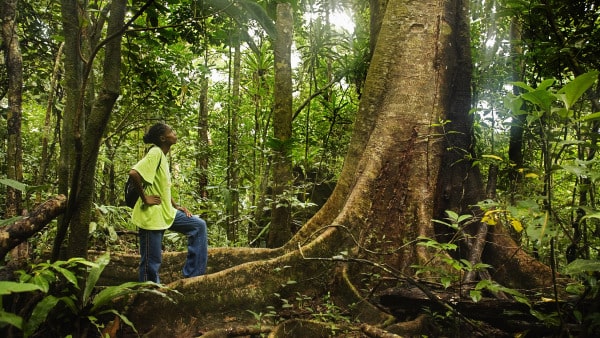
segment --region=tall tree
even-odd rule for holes
[[[6,66],[8,77],[8,86],[7,143],[7,155],[6,159],[7,171],[7,178],[20,182],[22,182],[23,176],[23,156],[21,128],[22,128],[22,105],[23,83],[23,61],[19,44],[19,40],[17,22],[18,15],[17,6],[18,0],[2,0],[0,3],[1,12],[2,46],[5,53]],[[21,191],[11,187],[7,187],[5,211],[7,217],[13,217],[19,215],[22,208],[21,201],[22,200]]]
[[[75,133],[74,128],[77,108],[81,90],[83,62],[79,57],[80,53],[79,38],[80,30],[79,13],[77,1],[71,0],[65,0],[61,2],[61,14],[63,31],[63,35],[65,40],[64,49],[64,57],[65,79],[64,85],[65,91],[65,101],[63,113],[61,132],[61,148],[58,169],[58,193],[63,195],[68,196],[69,192],[69,185],[71,181],[74,161],[75,143]],[[61,246],[67,235],[68,229],[68,221],[61,217],[54,242],[53,251],[53,258],[58,260]]]
[[[57,236],[54,251],[54,258],[57,258],[67,230],[69,234],[66,254],[70,257],[87,257],[89,225],[91,217],[95,183],[96,165],[101,141],[114,105],[119,95],[121,56],[121,38],[127,27],[124,22],[126,0],[113,1],[108,6],[110,15],[107,21],[106,38],[92,48],[84,67],[81,67],[79,37],[79,12],[76,3],[65,0],[63,4],[63,19],[65,26],[71,29],[65,29],[65,53],[70,56],[73,67],[65,67],[67,72],[66,78],[71,79],[70,88],[73,102],[70,113],[73,117],[73,143],[63,143],[63,148],[75,150],[72,166],[68,166],[72,178],[69,187],[69,204],[59,231],[61,236]],[[103,71],[100,86],[88,116],[84,116],[85,93],[96,55],[104,47]],[[153,0],[149,0],[132,18],[131,23]]]
[[[240,108],[241,54],[241,41],[240,36],[242,28],[235,24],[235,29],[231,32],[232,38],[233,57],[230,64],[231,73],[230,82],[230,89],[231,93],[230,104],[228,108],[228,129],[227,186],[229,198],[227,204],[227,238],[232,243],[236,243],[238,238],[239,214],[239,195],[240,182],[239,173],[240,169],[239,156],[239,134]]]
[[[198,155],[196,159],[196,169],[198,173],[197,180],[197,195],[204,199],[208,198],[208,193],[207,189],[208,185],[208,178],[209,150],[208,152],[209,142],[208,117],[209,117],[208,97],[209,77],[203,74],[200,85],[200,93],[198,101],[199,106],[198,111],[198,120],[197,124],[198,134],[197,141],[198,151]]]
[[[396,276],[412,276],[416,265],[426,266],[432,264],[438,269],[445,269],[436,251],[417,244],[422,237],[434,238],[442,233],[431,222],[449,208],[458,213],[468,212],[471,201],[481,196],[481,178],[473,171],[468,154],[472,151],[471,124],[469,117],[469,35],[466,14],[468,3],[462,0],[436,1],[389,0],[386,7],[360,105],[352,139],[341,176],[333,194],[320,211],[283,247],[276,249],[249,249],[236,252],[238,259],[226,256],[232,252],[219,251],[212,253],[213,261],[248,262],[232,268],[226,264],[220,266],[223,271],[189,281],[174,282],[170,286],[182,292],[176,303],[144,297],[132,309],[131,317],[137,323],[147,323],[155,329],[181,318],[200,318],[208,311],[250,310],[260,312],[268,306],[298,294],[323,295],[327,293],[344,305],[361,304],[350,311],[363,323],[379,324],[390,318],[370,306],[365,298],[369,295],[364,273],[373,273],[373,265],[352,264],[344,260],[369,259]],[[481,257],[499,269],[493,271],[492,278],[514,286],[546,286],[550,280],[550,270],[526,255],[500,230],[494,230],[490,235],[482,234],[487,241],[485,256],[481,256],[472,240],[466,243],[462,258],[476,260]],[[446,153],[449,148],[459,152]]]
[[[19,182],[23,182],[23,159],[22,136],[22,107],[23,85],[23,60],[19,43],[18,28],[18,21],[17,0],[4,0],[0,2],[1,13],[2,45],[4,51],[8,78],[8,90],[7,137],[7,154],[6,158],[7,172],[7,178]],[[5,212],[4,216],[8,218],[22,215],[22,191],[9,186],[6,191]],[[23,262],[27,257],[27,244],[23,243],[13,250],[13,262]]]
[[[277,18],[276,22],[277,34],[274,44],[275,84],[274,93],[273,133],[276,145],[273,156],[273,199],[271,223],[267,243],[267,247],[277,247],[286,243],[291,238],[291,207],[289,197],[285,197],[291,187],[292,179],[291,147],[292,129],[292,93],[291,60],[291,48],[293,32],[293,22],[291,5],[287,3],[279,3],[277,7]]]

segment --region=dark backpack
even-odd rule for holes
[[[125,203],[128,207],[132,208],[134,207],[137,201],[140,197],[140,196],[135,188],[135,186],[131,177],[130,175],[125,183],[124,192]],[[158,170],[160,166],[162,158],[159,161],[158,165],[156,170]]]

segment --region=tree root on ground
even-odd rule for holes
[[[368,324],[355,324],[322,322],[314,320],[302,319],[289,319],[273,327],[271,326],[245,326],[217,329],[202,333],[201,338],[208,338],[239,337],[251,335],[268,334],[268,338],[320,337],[358,337],[381,338],[393,338],[402,337],[397,333],[395,333],[389,329],[384,329]],[[427,316],[423,316],[411,322],[397,324],[391,327],[391,329],[402,333],[399,334],[417,334],[423,332],[423,327],[428,323]]]

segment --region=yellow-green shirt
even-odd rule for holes
[[[171,200],[171,176],[167,158],[161,149],[155,146],[150,149],[144,158],[134,165],[132,169],[136,170],[143,179],[144,191],[146,195],[159,195],[161,198],[161,204],[148,206],[143,204],[140,197],[133,208],[132,217],[132,221],[135,226],[147,230],[163,230],[169,228],[173,222],[177,211],[172,205]]]

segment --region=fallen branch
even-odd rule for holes
[[[54,219],[66,210],[66,197],[63,195],[57,195],[38,206],[26,217],[17,220],[14,223],[0,229],[0,260],[3,260],[10,250],[14,248],[41,230]]]

